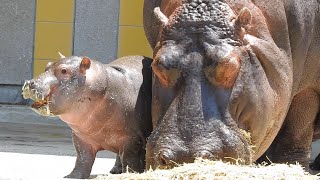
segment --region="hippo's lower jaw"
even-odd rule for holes
[[[43,116],[54,116],[54,114],[50,111],[49,104],[48,96],[43,100],[34,100],[34,102],[31,107],[32,107],[32,110],[37,113]]]
[[[22,94],[25,99],[30,99],[34,102],[31,107],[33,111],[43,116],[54,116],[50,110],[49,106],[50,102],[50,96],[48,95],[44,95],[40,93],[35,89],[32,89],[25,83],[23,87],[22,88]]]

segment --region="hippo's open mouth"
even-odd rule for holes
[[[25,84],[22,89],[22,94],[25,99],[30,99],[35,102],[31,105],[32,110],[41,115],[46,116],[53,116],[53,115],[50,110],[49,106],[50,98],[50,94],[46,95],[45,95],[42,93],[41,93],[35,89],[30,88],[29,86]]]
[[[49,105],[48,104],[48,98],[49,100],[48,95],[44,100],[40,99],[36,100],[34,100],[34,102],[31,107],[34,108],[40,108],[41,107]]]
[[[49,96],[47,96],[43,99],[31,99],[34,101],[32,105],[31,106],[32,110],[41,115],[46,116],[53,116],[53,115],[50,110],[49,105]]]
[[[51,112],[49,106],[49,96],[47,96],[43,99],[31,99],[34,101],[32,105],[31,106],[32,110],[41,115],[46,116],[54,116]]]

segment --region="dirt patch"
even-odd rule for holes
[[[174,168],[170,170],[150,170],[142,174],[126,173],[119,175],[99,175],[93,179],[99,180],[112,179],[125,179],[123,180],[132,179],[136,180],[145,179],[150,179],[155,180],[159,179],[164,180],[175,179],[179,180],[192,179],[211,180],[215,179],[219,180],[232,179],[243,179],[247,180],[249,179],[282,180],[288,179],[293,180],[297,180],[306,179],[311,180],[316,179],[320,179],[320,176],[311,175],[303,170],[303,169],[300,165],[274,164],[268,166],[260,165],[252,165],[248,166],[242,165],[234,165],[218,161],[198,160],[195,163],[187,164]]]

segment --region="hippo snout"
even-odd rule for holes
[[[190,163],[194,162],[197,158],[212,160],[220,160],[225,162],[236,163],[248,164],[252,162],[252,147],[248,144],[247,140],[242,137],[241,134],[236,131],[233,131],[229,128],[220,128],[220,130],[224,129],[226,131],[219,131],[212,133],[205,134],[206,132],[200,134],[197,137],[184,139],[185,138],[178,136],[166,135],[164,136],[169,138],[158,137],[159,133],[155,133],[150,136],[148,140],[147,149],[147,167],[166,169],[175,167],[179,164],[186,163]]]
[[[22,94],[23,98],[27,99],[31,99],[33,102],[31,106],[31,109],[35,111],[37,113],[46,116],[51,116],[53,115],[49,107],[51,103],[51,99],[50,94],[52,82],[56,82],[52,80],[51,76],[50,75],[49,77],[47,72],[45,72],[40,75],[34,79],[29,80],[25,80],[24,84],[22,88]]]

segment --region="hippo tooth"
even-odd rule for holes
[[[24,85],[27,83],[25,83],[22,88],[22,94],[21,92],[22,95],[25,99],[29,97],[27,97],[27,92],[29,92],[29,88],[28,90],[27,87]]]
[[[47,115],[50,115],[49,105],[48,104],[46,105]]]
[[[22,91],[23,89],[22,94],[26,88],[26,81],[25,81],[22,87]]]

